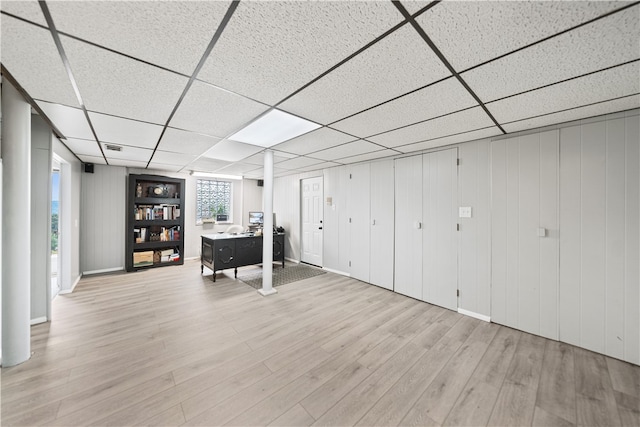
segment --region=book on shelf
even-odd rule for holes
[[[137,205],[134,210],[134,220],[174,220],[180,218],[180,210],[179,205],[165,204],[158,205]]]

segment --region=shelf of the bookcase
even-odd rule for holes
[[[134,227],[151,226],[157,225],[160,226],[172,226],[181,225],[181,219],[166,220],[160,219],[154,220],[134,220]]]
[[[177,198],[161,198],[145,197],[139,198],[135,197],[134,200],[134,204],[139,205],[181,205],[181,199]]]
[[[181,240],[174,240],[170,241],[158,241],[139,243],[135,243],[133,247],[134,251],[140,250],[151,249],[157,249],[166,247],[167,248],[174,248],[181,245]]]

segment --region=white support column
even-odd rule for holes
[[[276,289],[272,288],[273,254],[273,152],[267,149],[264,154],[264,175],[263,198],[264,221],[263,226],[263,272],[262,289],[258,290],[261,295],[265,296],[277,293]]]
[[[31,225],[30,218],[31,156],[31,115],[30,106],[21,95],[5,78],[2,84],[2,158],[3,162],[2,217],[2,252],[3,256],[2,277],[2,366],[7,367],[19,364],[30,358],[30,236]]]

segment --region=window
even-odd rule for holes
[[[198,179],[196,183],[196,223],[201,223],[203,219],[210,218],[216,219],[217,215],[226,215],[229,220],[222,220],[216,222],[233,222],[231,209],[232,203],[232,182],[202,179]]]

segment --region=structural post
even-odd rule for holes
[[[265,296],[273,294],[277,292],[272,286],[273,256],[273,167],[273,152],[267,149],[264,154],[264,174],[263,197],[264,222],[263,225],[263,272],[262,289],[258,290],[261,295]]]
[[[1,149],[3,162],[2,217],[2,366],[7,367],[19,364],[30,358],[30,268],[31,216],[30,212],[31,176],[31,108],[21,95],[7,80],[3,78],[2,87],[2,145]]]

